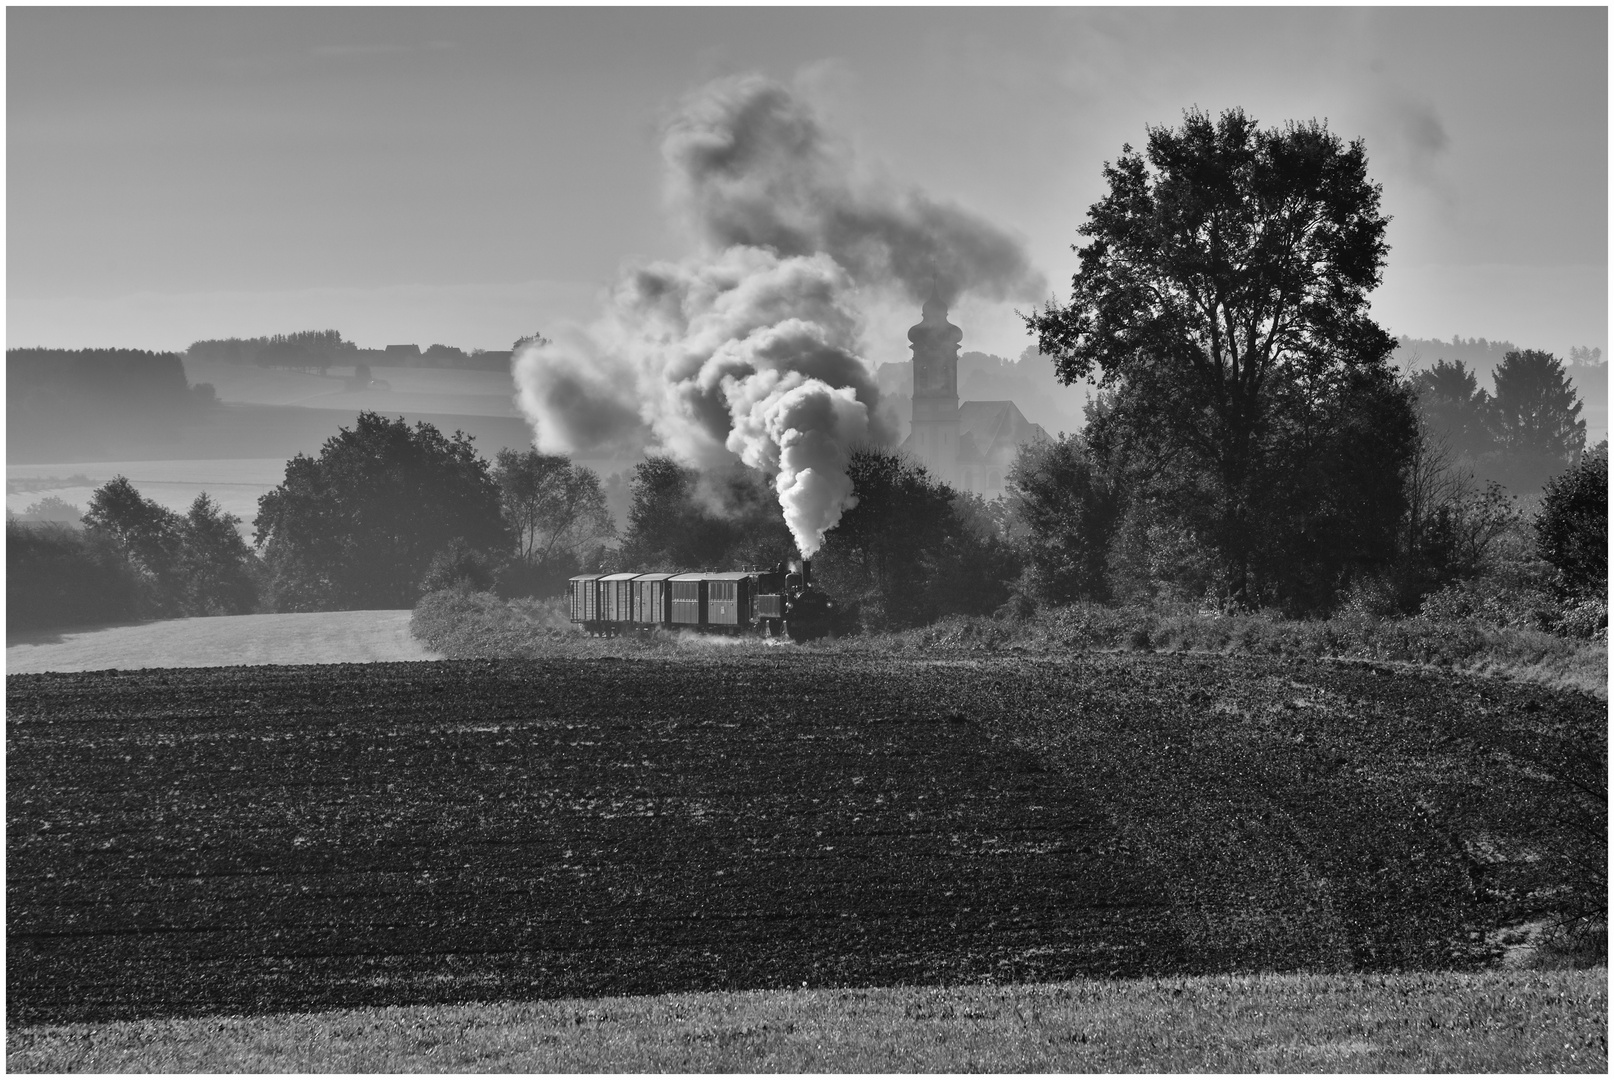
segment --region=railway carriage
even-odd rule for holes
[[[652,628],[668,625],[672,622],[671,591],[669,581],[676,575],[669,573],[649,573],[636,576],[630,586],[633,592],[632,622],[636,628]]]
[[[639,575],[632,573],[618,573],[604,576],[599,579],[599,621],[609,628],[616,628],[633,623],[631,582]]]
[[[599,632],[602,626],[599,610],[599,580],[605,576],[601,574],[585,574],[572,577],[568,584],[568,605],[570,622],[580,624],[587,632]]]
[[[707,612],[706,625],[711,629],[735,632],[753,627],[752,605],[754,574],[743,572],[706,575],[707,596]]]
[[[674,575],[669,581],[671,596],[671,610],[670,625],[697,628],[705,623],[707,614],[707,575],[698,573]]]
[[[613,635],[632,629],[686,629],[730,634],[750,632],[772,635],[786,634],[798,640],[827,634],[835,603],[810,582],[810,562],[804,560],[787,573],[782,565],[766,570],[726,572],[584,574],[569,580],[569,619],[590,634]]]

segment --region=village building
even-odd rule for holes
[[[1051,441],[1044,428],[1027,420],[1012,400],[958,402],[958,359],[962,330],[947,320],[947,307],[934,297],[923,305],[921,322],[908,330],[913,356],[913,385],[911,431],[900,448],[941,481],[992,500],[1003,493],[1006,476],[1022,444]]]

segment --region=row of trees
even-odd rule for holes
[[[240,523],[203,494],[181,515],[144,498],[121,476],[94,492],[80,533],[60,524],[10,525],[8,598],[14,627],[166,616],[410,606],[422,593],[461,584],[511,595],[553,595],[578,570],[669,570],[774,564],[795,551],[766,478],[745,470],[707,477],[666,457],[648,457],[632,473],[627,528],[618,539],[598,476],[561,456],[503,450],[490,465],[466,438],[364,412],[313,456],[289,461],[284,482],[260,500],[254,552],[239,534]],[[1087,434],[1024,449],[1011,474],[1009,498],[991,504],[932,480],[921,466],[888,451],[866,447],[852,455],[850,470],[859,501],[827,538],[815,562],[818,580],[849,604],[851,620],[872,629],[898,629],[949,614],[981,614],[1082,600],[1199,599],[1218,596],[1216,551],[1103,457],[1101,404]],[[1523,520],[1498,487],[1480,488],[1452,468],[1424,428],[1404,474],[1403,512],[1384,540],[1386,557],[1319,593],[1321,558],[1356,541],[1350,533],[1308,553],[1314,564],[1293,570],[1258,560],[1250,564],[1266,583],[1296,582],[1294,596],[1359,602],[1364,583],[1384,591],[1381,613],[1417,611],[1424,597],[1485,575],[1499,541],[1519,532]],[[1597,597],[1606,583],[1606,447],[1549,483],[1530,555],[1553,572],[1552,587],[1563,597]],[[1448,615],[1485,614],[1496,599],[1467,589],[1444,597]]]
[[[88,510],[78,522],[65,503],[35,504],[43,520],[27,523],[7,517],[7,622],[18,629],[170,617],[245,614],[260,608],[261,576],[257,560],[239,532],[239,519],[223,510],[203,492],[182,515],[141,496],[127,479],[119,475],[93,493]]]
[[[461,433],[447,438],[429,424],[409,425],[368,412],[325,444],[318,457],[299,456],[288,463],[285,481],[262,498],[254,526],[270,603],[277,611],[410,606],[422,592],[460,584],[510,595],[554,595],[579,570],[671,570],[776,564],[791,558],[795,549],[768,479],[744,468],[708,476],[666,457],[649,457],[633,470],[626,529],[618,538],[599,476],[561,456],[503,450],[489,464]],[[878,628],[915,625],[952,612],[989,613],[1005,603],[1022,566],[1018,551],[987,504],[932,480],[919,465],[871,447],[854,453],[850,469],[860,500],[830,535],[818,557],[816,573],[825,586],[853,604],[865,625]]]
[[[511,352],[475,349],[468,353],[457,347],[435,343],[422,350],[415,346],[395,346],[384,349],[365,349],[346,339],[336,330],[319,330],[246,338],[206,339],[193,342],[186,351],[187,358],[198,361],[267,367],[285,367],[324,372],[333,366],[365,364],[376,366],[413,366],[491,370],[508,369]],[[512,348],[516,348],[532,338],[521,338]]]
[[[1586,423],[1580,416],[1582,406],[1559,358],[1539,350],[1509,351],[1494,370],[1495,395],[1479,388],[1476,375],[1460,361],[1440,360],[1410,379],[1434,434],[1444,439],[1452,454],[1477,473],[1517,491],[1540,491],[1547,480],[1576,460],[1585,447]]]

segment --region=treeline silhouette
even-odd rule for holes
[[[179,409],[212,399],[210,392],[189,386],[182,358],[175,353],[125,349],[95,349],[73,350],[37,348],[7,349],[7,409],[24,419],[31,414],[50,413],[61,406],[95,404],[112,411],[133,407],[149,409]]]
[[[507,370],[513,350],[532,338],[519,339],[508,351],[465,350],[436,342],[423,350],[416,344],[392,345],[380,349],[360,347],[334,330],[317,330],[250,338],[201,339],[192,343],[185,352],[186,358],[201,362],[288,368],[324,372],[334,366],[373,366],[455,368],[470,370]]]
[[[20,348],[6,350],[6,405],[8,454],[15,459],[24,448],[40,453],[75,453],[87,446],[106,446],[125,436],[142,437],[154,432],[172,431],[199,418],[218,403],[211,384],[189,385],[182,358],[175,353],[125,349],[64,349]]]

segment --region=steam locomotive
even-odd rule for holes
[[[770,569],[719,573],[646,573],[584,574],[569,579],[569,619],[588,633],[612,636],[631,630],[682,629],[732,634],[755,633],[771,636],[787,635],[797,642],[827,635],[835,612],[835,602],[811,583],[811,561],[804,559]]]

